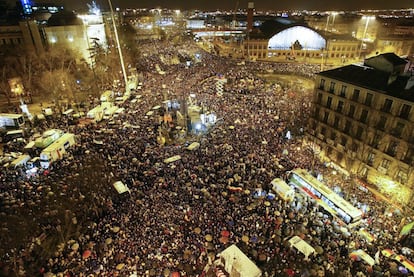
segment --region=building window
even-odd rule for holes
[[[411,106],[406,104],[404,104],[401,109],[399,116],[402,118],[407,119],[409,119],[410,114],[411,110]]]
[[[354,105],[350,105],[349,109],[348,114],[349,117],[353,118],[355,113],[355,106]]]
[[[362,123],[366,123],[367,122],[368,114],[368,110],[362,110],[360,118],[360,120]]]
[[[330,93],[334,93],[335,89],[335,82],[331,82],[330,85],[329,91]]]
[[[344,146],[347,144],[347,138],[345,136],[341,136],[341,139],[340,144]]]
[[[393,101],[389,99],[386,99],[382,108],[381,111],[389,113],[391,110],[392,105]]]
[[[340,113],[341,113],[343,109],[344,103],[343,101],[338,101],[337,110],[336,111]]]
[[[374,152],[370,152],[368,155],[367,159],[367,163],[369,166],[373,166],[373,165],[375,158],[375,154]]]
[[[380,118],[378,122],[377,123],[376,127],[381,130],[385,130],[385,127],[387,119],[385,116],[380,116]]]
[[[335,131],[333,130],[331,130],[330,139],[333,141],[335,141],[337,137],[337,135]]]
[[[327,111],[325,111],[324,114],[323,122],[326,123],[328,122],[329,114],[329,112]]]
[[[327,108],[331,108],[332,102],[332,97],[330,96],[328,96],[326,106]]]
[[[397,137],[400,138],[402,134],[405,127],[405,124],[401,122],[397,122],[396,126],[395,127],[392,131],[391,134]]]
[[[399,170],[397,174],[397,179],[399,182],[404,184],[408,182],[408,176],[407,172],[403,170]]]
[[[368,169],[367,167],[363,167],[360,171],[360,176],[364,178],[367,178],[368,174]]]
[[[334,128],[338,129],[339,124],[340,120],[341,119],[337,116],[335,116],[334,121],[334,125],[333,123]]]
[[[397,141],[391,141],[388,146],[386,153],[391,156],[394,157],[395,157],[396,153],[397,153],[398,143]]]
[[[370,106],[371,106],[373,97],[373,94],[369,93],[367,93],[365,100],[365,105]]]
[[[361,140],[364,128],[360,126],[358,126],[356,134],[356,138],[360,140]]]
[[[350,133],[350,132],[352,125],[351,121],[347,120],[346,121],[344,130],[344,134],[345,133],[349,135]]]
[[[317,99],[317,103],[320,104],[322,103],[322,94],[320,93],[318,93]]]
[[[413,166],[414,164],[414,147],[412,146],[408,148],[404,155],[402,159],[403,162],[411,166]]]
[[[316,107],[315,110],[315,118],[318,119],[319,117],[320,112],[320,108],[318,107]]]
[[[342,85],[340,93],[340,97],[344,97],[345,98],[346,97],[346,93],[347,87],[348,86]]]
[[[387,170],[388,170],[389,167],[391,163],[391,161],[387,159],[383,159],[381,163],[381,167]]]
[[[357,102],[359,100],[360,90],[358,89],[354,89],[352,97],[352,100]]]
[[[354,142],[353,142],[351,146],[351,151],[356,152],[358,151],[358,144]]]
[[[381,140],[381,135],[379,134],[375,134],[372,141],[372,145],[374,148],[378,148],[379,146],[379,144]]]

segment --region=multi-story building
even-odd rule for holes
[[[292,24],[288,25],[283,25],[275,26],[273,33],[267,34],[263,32],[256,34],[252,33],[243,43],[243,48],[244,56],[249,59],[279,62],[291,61],[322,64],[327,65],[342,65],[342,64],[356,61],[361,53],[360,42],[356,39],[349,35],[344,35],[315,30],[303,24]]]
[[[0,25],[0,46],[3,45],[6,47],[21,47],[21,48],[29,51],[33,51],[39,54],[44,52],[44,37],[43,33],[39,29],[35,21],[31,20],[23,20],[14,25]]]
[[[309,125],[309,139],[320,146],[320,156],[345,169],[351,174],[358,176],[369,183],[376,185],[380,191],[389,195],[400,202],[408,204],[412,198],[414,186],[414,80],[411,64],[393,53],[387,53],[366,59],[363,65],[349,65],[317,73],[312,113]]]

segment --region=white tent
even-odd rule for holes
[[[225,270],[230,276],[251,277],[259,277],[262,275],[261,270],[241,251],[236,245],[232,245],[219,254],[220,260],[223,264]]]
[[[301,237],[295,236],[289,240],[289,242],[291,246],[296,248],[299,251],[304,254],[306,259],[308,258],[308,256],[314,253],[315,253],[315,249],[305,241],[300,238]]]
[[[118,181],[113,184],[113,187],[117,190],[118,194],[121,194],[126,192],[130,192],[129,188],[127,187],[128,186],[122,183],[124,182]]]

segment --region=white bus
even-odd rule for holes
[[[323,208],[330,213],[335,217],[352,226],[360,223],[363,213],[361,210],[355,207],[337,194],[328,187],[318,180],[307,171],[304,169],[295,169],[290,172],[289,181],[292,184],[310,197],[316,199]]]

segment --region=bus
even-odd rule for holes
[[[328,212],[333,216],[341,220],[352,227],[359,224],[362,218],[363,212],[338,195],[328,187],[318,180],[307,171],[304,169],[293,169],[289,175],[289,183],[310,197],[318,201],[319,204]]]

